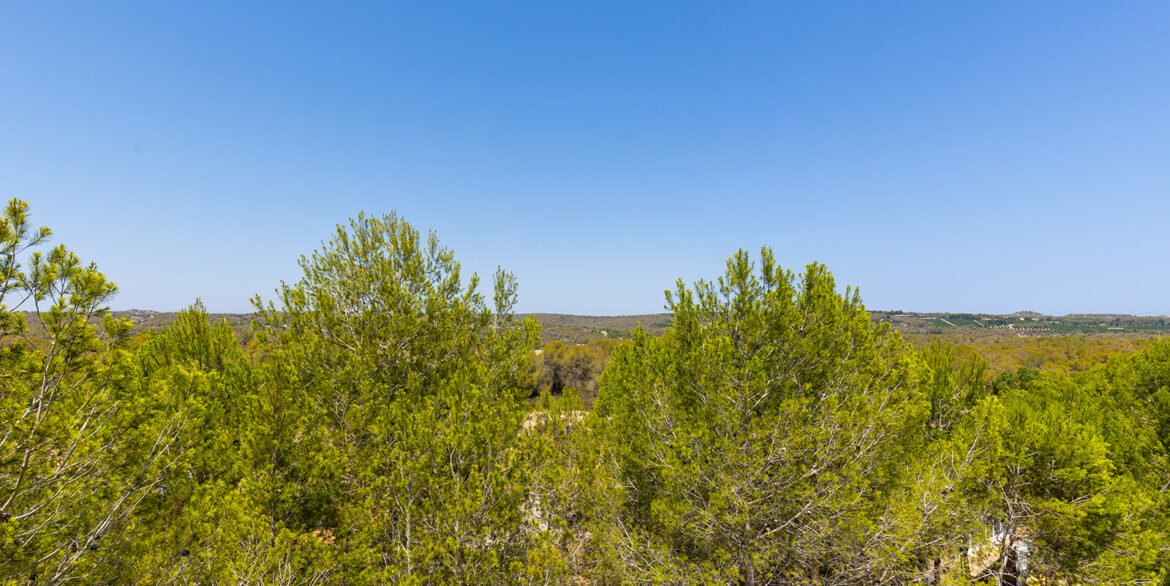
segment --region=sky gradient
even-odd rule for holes
[[[521,311],[620,315],[659,312],[675,279],[715,278],[732,252],[769,245],[787,268],[823,261],[843,285],[857,285],[869,308],[916,311],[1170,314],[1170,3],[1161,2],[643,3],[495,3],[6,3],[0,10],[0,197],[27,200],[34,220],[120,285],[112,307],[177,310],[201,298],[210,311],[248,311],[250,298],[299,277],[296,262],[355,214],[396,211],[421,230],[433,229],[467,269],[488,276],[498,264],[518,274]]]

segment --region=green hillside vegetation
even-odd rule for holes
[[[1119,335],[1162,335],[1170,333],[1170,316],[1141,316],[1114,314],[1074,314],[1063,316],[1048,316],[1032,312],[1019,312],[1009,315],[954,313],[913,313],[898,311],[876,311],[871,313],[873,320],[891,324],[894,328],[907,333],[932,334],[955,333],[995,333],[1025,336],[1034,335],[1089,335],[1096,334]]]
[[[1105,339],[1148,338],[1170,334],[1170,317],[1114,314],[1076,314],[1064,316],[1048,316],[1027,312],[1008,315],[945,313],[919,313],[899,311],[869,311],[872,320],[881,323],[888,323],[893,329],[906,335],[940,336],[946,339],[992,339],[1042,337],[1088,337]],[[630,340],[632,330],[640,326],[650,335],[660,335],[672,324],[672,313],[613,316],[595,316],[545,313],[533,313],[532,317],[540,323],[542,342],[584,343],[601,340]],[[132,333],[168,327],[178,313],[146,310],[112,311],[113,317],[129,319],[133,325]],[[253,314],[232,314],[210,313],[209,317],[214,321],[226,320],[237,334],[246,336],[251,334],[250,324]],[[26,312],[26,317],[34,324],[36,315]]]
[[[953,345],[959,355],[965,358],[977,357],[988,363],[988,371],[992,376],[1024,368],[1073,373],[1082,372],[1105,362],[1115,353],[1130,352],[1146,347],[1151,341],[1167,334],[1162,328],[1165,318],[1124,315],[1078,315],[1058,317],[1035,314],[1000,315],[942,314],[921,314],[906,312],[870,311],[871,319],[879,323],[887,323],[917,348],[926,348],[938,340]],[[537,354],[532,398],[547,390],[559,395],[565,387],[575,388],[588,408],[596,396],[598,379],[619,343],[632,340],[632,331],[639,326],[650,336],[660,335],[671,325],[672,313],[619,316],[590,316],[538,313],[530,315],[541,325],[542,348]],[[111,311],[113,317],[130,321],[132,335],[164,329],[173,323],[179,313],[145,310]],[[256,314],[233,314],[209,313],[207,318],[214,323],[225,322],[236,337],[246,344],[253,335],[252,322]],[[990,323],[1017,324],[1023,315],[1048,326],[1030,325],[1013,328],[987,327]],[[43,334],[34,313],[22,312],[33,337]],[[972,324],[976,318],[981,325],[931,327],[940,318],[952,324]],[[1123,324],[1102,329],[1101,323]]]
[[[561,314],[538,313],[532,315],[541,324],[543,341],[548,342],[556,341],[574,343],[584,343],[602,340],[629,340],[634,329],[640,326],[653,335],[661,335],[671,324],[671,317],[670,313],[617,316],[588,316]]]
[[[778,267],[770,250],[735,253],[715,280],[676,284],[665,300],[670,314],[613,318],[513,315],[518,282],[501,269],[487,283],[462,272],[453,252],[395,215],[355,218],[300,262],[301,278],[254,302],[249,316],[211,316],[198,303],[177,314],[105,311],[116,286],[62,245],[45,251],[49,230],[33,227],[24,202],[11,201],[0,226],[0,581],[7,584],[110,583],[389,584],[1020,584],[1170,584],[1170,342],[1145,318],[971,316],[869,312],[856,289],[840,289],[826,266],[814,263],[797,272]],[[951,338],[931,331],[946,317]]]

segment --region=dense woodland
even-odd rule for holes
[[[722,276],[690,285],[679,282],[666,298],[672,321],[655,335],[640,326],[614,340],[542,343],[539,322],[514,316],[517,282],[501,269],[483,291],[433,235],[424,236],[397,216],[357,217],[299,263],[304,275],[269,298],[257,297],[246,335],[194,304],[165,327],[133,332],[133,323],[104,310],[116,287],[30,221],[26,203],[13,200],[0,221],[0,335],[0,579],[6,583],[559,584],[673,583],[770,584],[1170,583],[1170,340],[1151,338],[1088,342],[1067,338],[978,338],[951,344],[904,335],[867,312],[856,289],[840,290],[826,267],[813,263],[798,274],[777,266],[770,250],[732,255]]]

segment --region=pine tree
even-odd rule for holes
[[[809,265],[801,280],[776,266],[771,250],[763,249],[758,272],[743,250],[728,261],[726,274],[715,283],[699,282],[689,289],[681,282],[667,298],[674,326],[658,339],[636,330],[633,344],[620,347],[602,378],[597,415],[612,418],[605,431],[614,473],[626,490],[618,531],[628,575],[672,581],[696,576],[713,582],[774,583],[861,583],[904,579],[920,567],[912,533],[921,515],[906,509],[903,487],[913,483],[909,463],[923,440],[930,404],[914,390],[915,371],[896,336],[871,322],[855,290],[838,294],[832,277],[822,265]]]

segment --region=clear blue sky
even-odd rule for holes
[[[716,277],[734,250],[771,245],[787,267],[824,261],[842,284],[858,285],[869,308],[910,310],[1170,313],[1170,2],[711,2],[590,2],[483,3],[9,2],[0,7],[0,196],[29,200],[34,218],[120,285],[113,307],[175,310],[201,297],[211,311],[248,311],[250,297],[298,277],[296,262],[354,214],[397,211],[420,229],[434,229],[468,269],[489,274],[498,263],[518,274],[522,311],[610,314],[658,312],[673,281]]]

